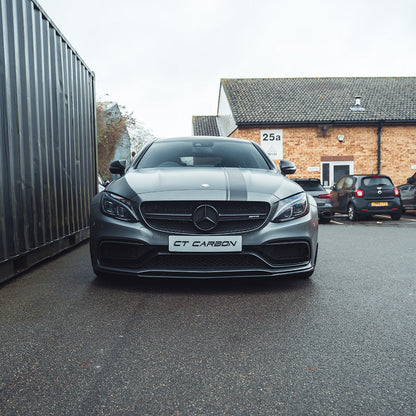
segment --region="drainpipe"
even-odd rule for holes
[[[383,121],[380,121],[377,133],[378,138],[377,147],[377,173],[379,176],[381,169],[381,131],[383,127]]]

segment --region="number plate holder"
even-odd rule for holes
[[[242,236],[199,236],[201,235],[191,236],[186,235],[184,236],[169,236],[169,252],[203,252],[207,253],[214,252],[242,252]]]

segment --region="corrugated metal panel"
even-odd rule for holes
[[[96,137],[94,75],[55,26],[35,0],[0,0],[0,164],[1,168],[0,185],[0,281],[30,266],[41,259],[54,254],[88,236],[89,204],[96,191]]]

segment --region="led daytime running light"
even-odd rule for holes
[[[131,201],[127,199],[114,194],[110,194],[109,192],[103,192],[101,203],[101,209],[104,214],[111,217],[124,221],[137,222],[138,218],[134,211]]]
[[[280,201],[278,207],[277,211],[273,220],[273,222],[282,222],[289,221],[294,219],[299,218],[305,215],[309,212],[309,206],[308,199],[305,193],[300,193],[287,198]]]

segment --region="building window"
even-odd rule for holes
[[[337,183],[342,176],[352,174],[354,173],[354,163],[352,160],[346,161],[332,160],[321,161],[321,182],[323,186],[329,187]]]

